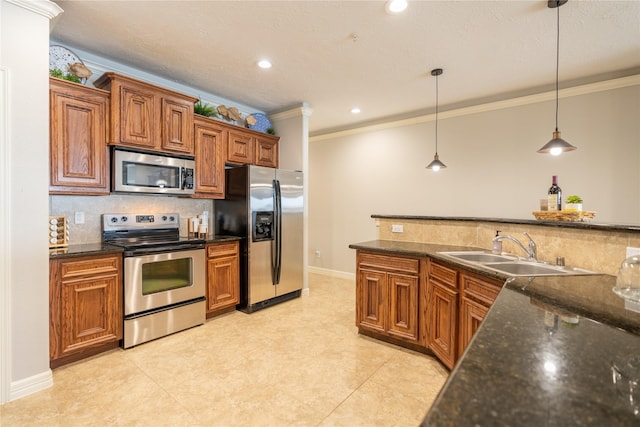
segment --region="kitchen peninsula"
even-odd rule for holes
[[[490,281],[500,280],[504,283],[490,309],[478,318],[475,333],[453,368],[449,379],[423,421],[424,426],[527,425],[636,425],[640,422],[638,400],[638,362],[637,350],[640,346],[640,318],[639,307],[626,303],[611,291],[615,283],[612,267],[624,260],[624,254],[613,243],[636,246],[640,238],[638,227],[605,225],[589,223],[543,223],[538,221],[467,218],[374,216],[379,228],[379,240],[349,245],[360,253],[391,257],[425,260],[416,275],[428,283],[429,272],[424,271],[432,262],[463,274],[467,272]],[[454,262],[438,252],[449,250],[488,248],[497,228],[517,237],[527,230],[539,244],[539,253],[544,260],[551,254],[570,258],[572,264],[597,270],[593,265],[603,266],[608,274],[511,278],[482,268]],[[418,287],[418,298],[428,301],[433,288],[422,282]],[[433,306],[419,305],[418,320],[424,322]],[[607,246],[617,259],[609,260],[599,256],[607,251],[598,245]],[[590,239],[587,252],[584,247],[575,247],[575,239]],[[403,224],[404,236],[391,232],[392,224]],[[594,254],[591,265],[586,266],[573,260],[587,258]],[[422,344],[429,343],[434,332],[431,328]],[[450,300],[453,307],[459,307],[457,297]],[[593,232],[599,236],[598,240],[591,239]],[[454,337],[450,342],[454,348],[457,341]]]

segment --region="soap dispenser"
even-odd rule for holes
[[[496,234],[493,240],[492,241],[492,253],[497,254],[501,254],[502,252],[502,241],[497,239],[497,237],[499,237],[500,230],[496,230]]]

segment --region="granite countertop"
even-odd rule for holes
[[[100,255],[114,253],[121,253],[125,250],[121,247],[100,242],[98,243],[94,243],[76,244],[61,248],[49,249],[49,258],[54,259],[74,257],[94,255]],[[244,237],[232,236],[225,236],[217,235],[205,239],[205,243],[216,243],[228,241],[235,241],[242,240]]]
[[[636,398],[635,409],[629,402],[629,385],[613,384],[612,364],[622,365],[628,357],[640,354],[640,314],[618,297],[611,290],[615,283],[615,277],[609,275],[524,277],[514,278],[453,261],[436,253],[441,251],[474,250],[478,248],[391,241],[372,241],[349,245],[354,249],[408,256],[429,256],[481,274],[506,279],[506,283],[467,349],[423,421],[424,426],[469,426],[492,425],[532,426],[549,425],[557,426],[574,425],[640,425],[640,416],[634,415],[634,410],[640,411],[640,404]]]
[[[94,255],[104,255],[114,253],[122,253],[124,248],[102,243],[88,243],[84,244],[76,244],[61,248],[49,249],[49,260],[54,259],[76,257]]]

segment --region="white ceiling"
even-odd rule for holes
[[[554,88],[556,53],[556,9],[548,9],[546,1],[410,1],[403,15],[387,15],[382,1],[57,1],[64,11],[55,22],[51,37],[69,45],[268,112],[281,111],[308,102],[313,111],[310,121],[311,135],[391,118],[407,117],[433,111],[435,104],[435,78],[430,75],[431,68],[444,68],[444,74],[439,77],[440,110]],[[640,1],[570,1],[560,8],[560,86],[640,72]],[[257,68],[256,61],[268,57],[274,65],[269,71]],[[352,106],[359,106],[363,112],[357,116],[350,113]]]

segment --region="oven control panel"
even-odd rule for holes
[[[121,214],[103,214],[103,230],[125,229],[148,228],[179,228],[179,213],[148,214],[123,213]]]

